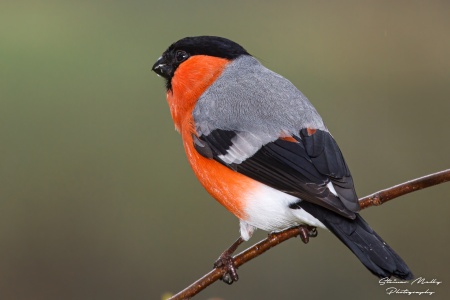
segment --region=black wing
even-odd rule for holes
[[[349,218],[355,218],[355,214],[360,208],[349,169],[336,142],[328,132],[320,130],[309,130],[305,128],[299,131],[298,135],[294,135],[291,139],[282,138],[264,145],[255,153],[248,157],[240,163],[227,163],[225,158],[228,153],[239,151],[239,145],[234,145],[233,140],[240,132],[216,129],[208,135],[194,136],[194,146],[199,153],[208,158],[214,159],[232,169],[276,189],[329,209]],[[332,183],[338,196],[334,195],[327,186],[328,182]]]

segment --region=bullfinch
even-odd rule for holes
[[[207,191],[221,204],[240,220],[240,238],[216,261],[216,266],[226,265],[227,273],[223,280],[229,283],[239,279],[230,257],[239,244],[249,239],[257,228],[270,232],[283,230],[293,226],[300,226],[302,239],[305,243],[317,234],[316,227],[328,229],[349,248],[369,271],[381,278],[394,276],[403,279],[412,279],[413,275],[404,261],[364,220],[358,213],[360,207],[350,171],[336,142],[313,105],[290,81],[265,67],[240,45],[228,39],[214,36],[185,37],[172,44],[153,65],[152,70],[165,79],[166,95],[176,130],[180,132],[189,162],[198,179]]]

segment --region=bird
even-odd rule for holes
[[[228,249],[224,251],[214,265],[227,268],[222,280],[230,284],[239,279],[231,255],[242,242],[248,241],[256,229],[272,232],[299,226],[301,239],[306,243],[317,234],[317,228],[327,229],[349,248],[369,271],[379,278],[394,277],[407,280],[415,278],[404,261],[367,223],[359,214],[360,207],[351,174],[339,147],[317,111],[308,99],[289,80],[265,67],[239,44],[226,38],[215,36],[194,36],[183,38],[171,44],[152,66],[152,70],[165,80],[166,97],[175,128],[181,135],[188,161],[201,184],[216,200],[239,219],[240,236]]]

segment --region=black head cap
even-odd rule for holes
[[[171,80],[175,71],[179,65],[190,57],[196,55],[207,55],[232,60],[242,55],[250,55],[242,46],[228,39],[215,36],[199,36],[195,37],[186,37],[174,43],[169,47],[152,67],[153,71],[166,79],[166,85],[167,89],[171,89]]]
[[[187,37],[180,40],[171,45],[166,51],[166,52],[170,51],[183,50],[192,55],[206,55],[229,59],[231,60],[236,58],[242,55],[249,55],[247,51],[243,47],[236,43],[228,39],[220,37],[214,36],[199,36],[197,37]]]

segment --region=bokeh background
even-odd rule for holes
[[[163,80],[150,71],[151,66],[169,44],[185,36],[200,35],[220,35],[239,42],[267,66],[291,80],[315,105],[338,141],[350,167],[360,196],[421,176],[450,167],[450,3],[446,1],[86,1],[2,1],[0,12],[0,299],[161,299],[165,293],[175,293],[210,270],[215,259],[238,235],[238,221],[210,197],[197,182],[186,161],[179,135],[175,132],[166,102]],[[334,236],[321,230],[318,237],[305,246],[297,239],[290,240],[241,268],[239,272],[241,280],[231,286],[216,282],[195,299],[387,299],[385,289]],[[383,206],[362,211],[363,216],[408,263],[416,275],[444,282],[438,286],[420,286],[415,289],[435,291],[434,299],[447,299],[450,294],[450,217],[450,183],[404,196]],[[257,232],[251,243],[264,238],[265,232]],[[396,294],[395,299],[411,299]]]

